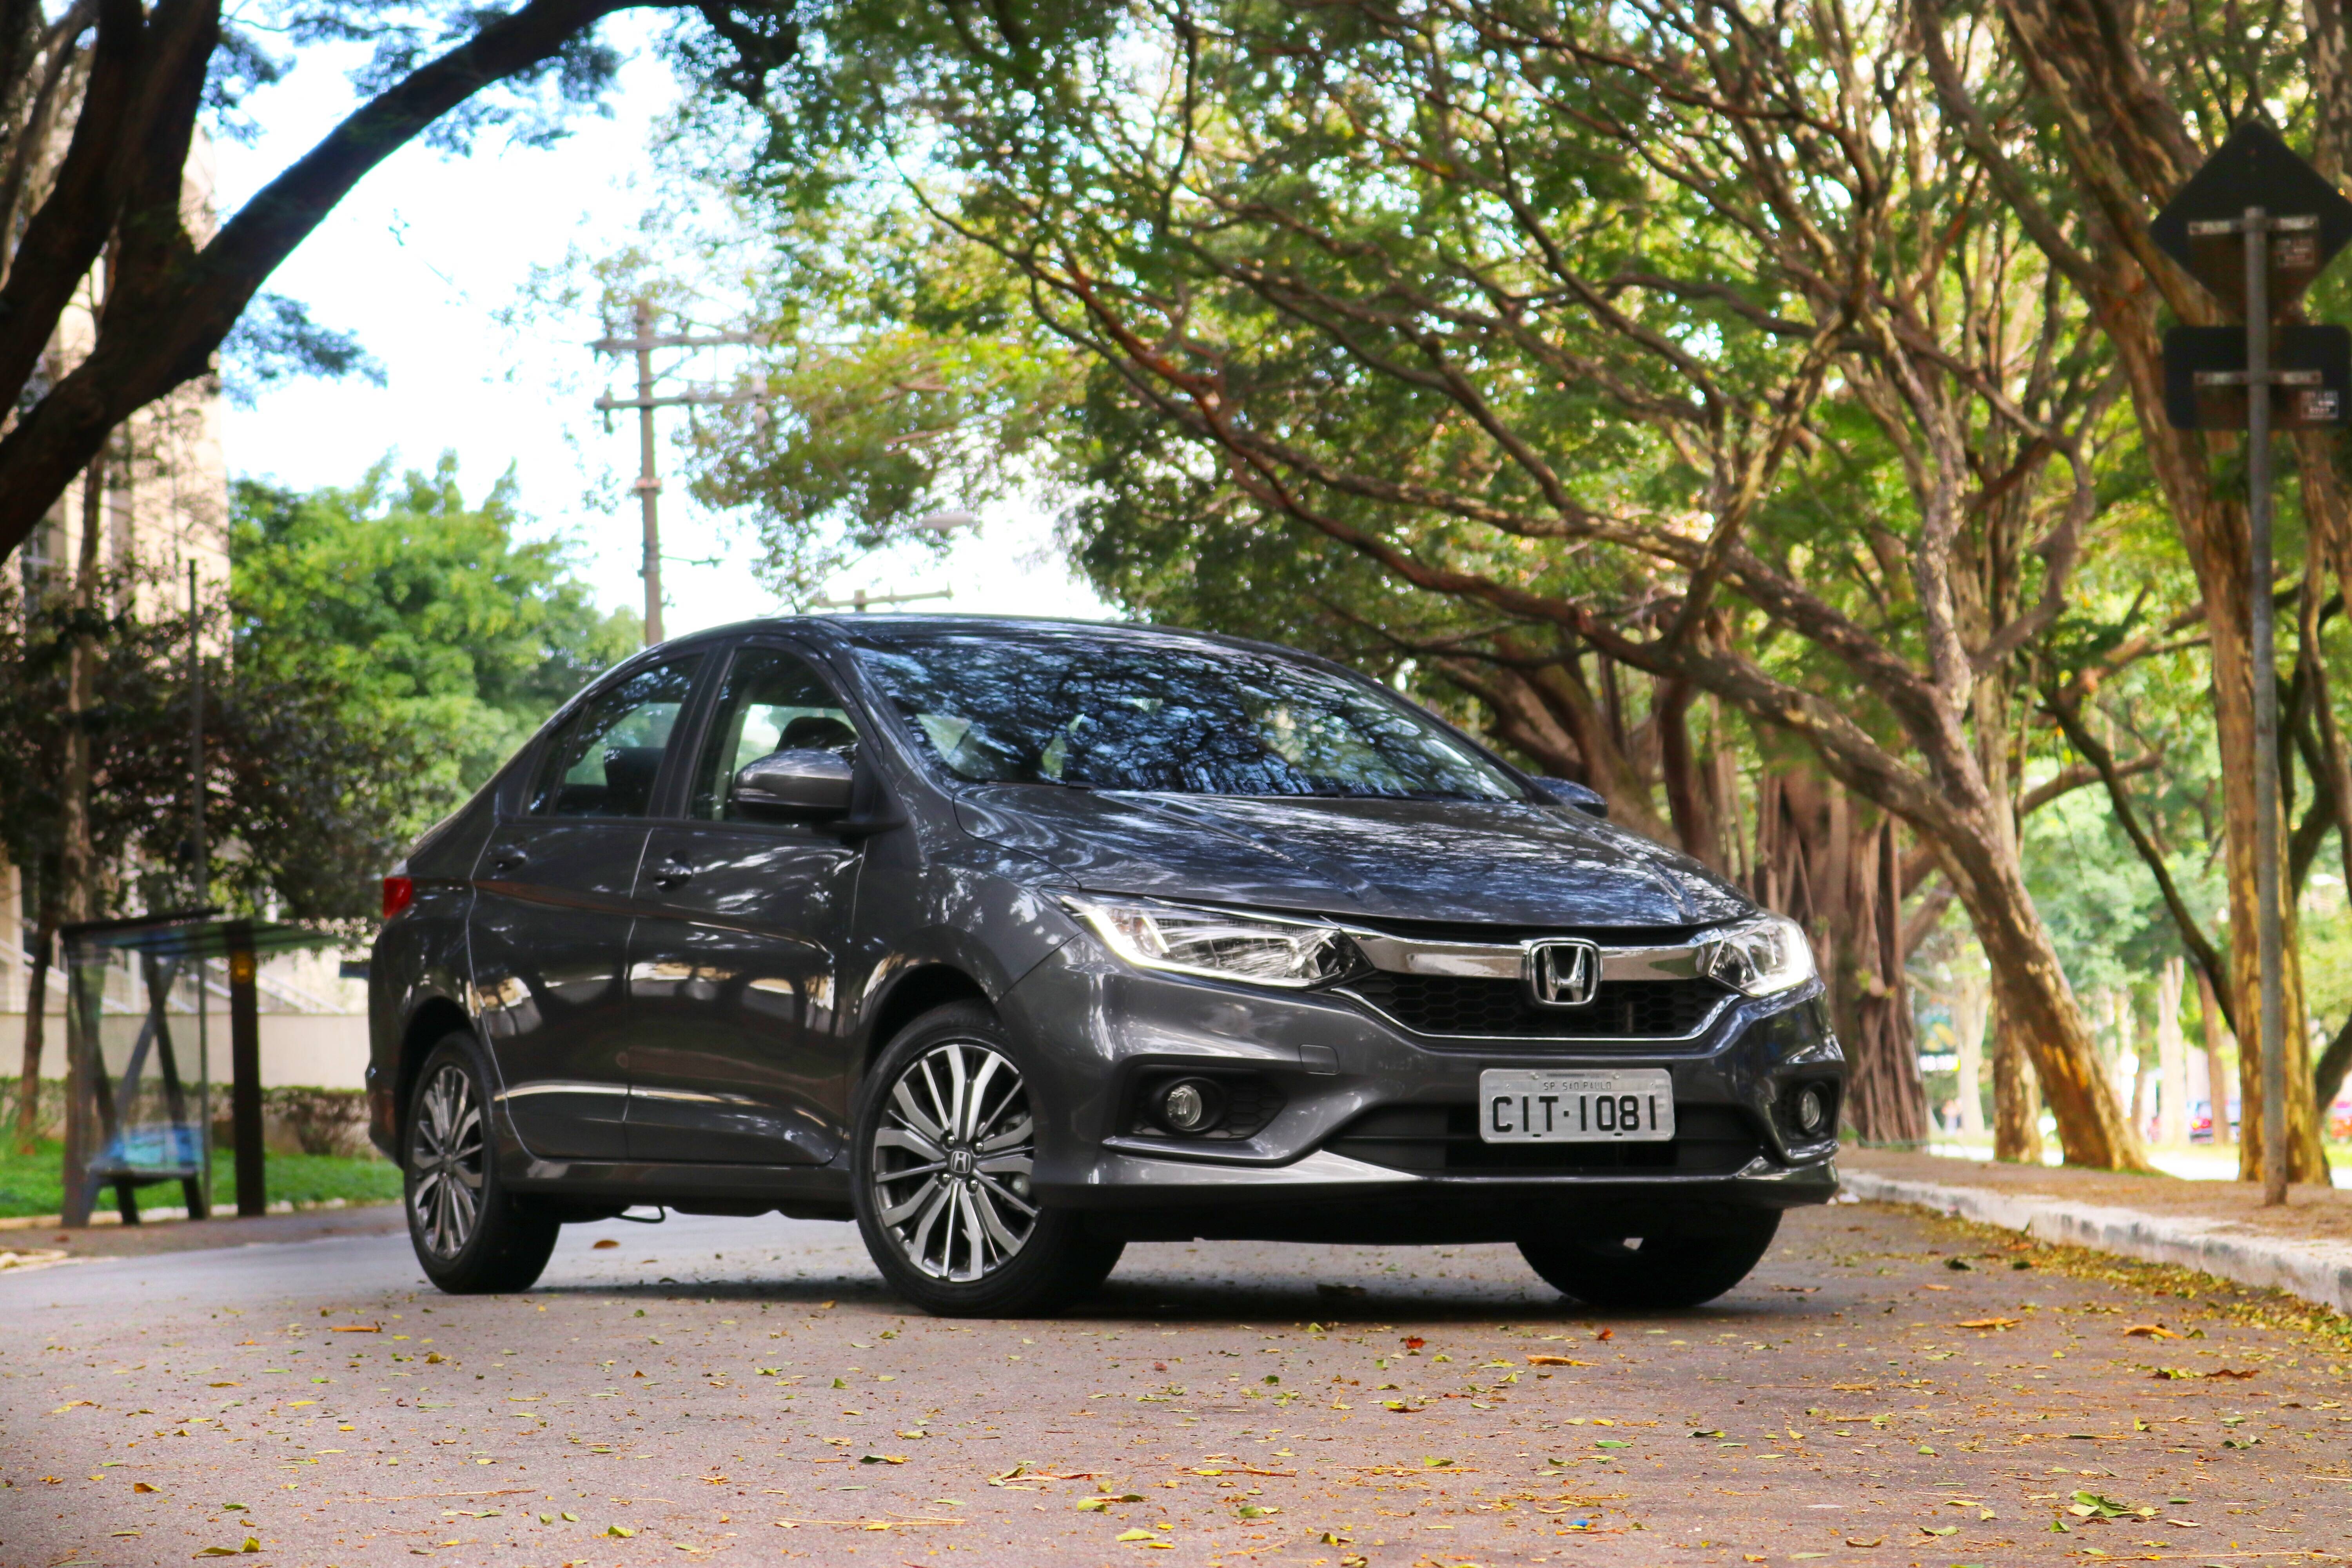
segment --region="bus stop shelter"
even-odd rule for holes
[[[257,978],[259,961],[276,952],[341,944],[337,934],[298,924],[216,919],[217,910],[205,909],[81,923],[60,929],[66,972],[68,1081],[62,1218],[67,1226],[87,1226],[100,1193],[110,1185],[123,1223],[140,1223],[134,1194],[142,1185],[178,1184],[192,1219],[212,1212],[212,1087],[208,998],[226,989],[229,1032],[229,1097],[238,1215],[260,1215],[267,1207]],[[132,1000],[110,1004],[110,989]]]

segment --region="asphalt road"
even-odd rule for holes
[[[622,1568],[708,1555],[887,1567],[959,1563],[1412,1564],[2016,1563],[2142,1557],[2229,1564],[2352,1555],[2352,1342],[2268,1300],[2178,1275],[2050,1251],[1916,1215],[1843,1205],[1793,1215],[1759,1274],[1722,1303],[1689,1313],[1598,1316],[1560,1301],[1503,1247],[1374,1250],[1223,1244],[1134,1247],[1102,1296],[1059,1321],[949,1322],[911,1314],[885,1294],[848,1226],[765,1218],[573,1227],[541,1287],[524,1297],[454,1300],[426,1290],[397,1235],[108,1259],[0,1276],[0,1564],[184,1563],[215,1547],[308,1568],[437,1557],[461,1563]]]

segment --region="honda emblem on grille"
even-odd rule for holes
[[[1526,956],[1526,980],[1534,999],[1539,1005],[1561,1007],[1583,1006],[1593,1000],[1600,979],[1600,953],[1596,943],[1577,939],[1530,942]]]

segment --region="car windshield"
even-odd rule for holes
[[[1309,665],[1174,637],[1125,637],[1076,633],[1002,634],[941,632],[859,635],[862,661],[946,772],[963,781],[1199,795],[1520,800],[1525,794],[1507,774],[1412,705],[1367,685]]]

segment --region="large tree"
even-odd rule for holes
[[[2194,569],[2210,641],[2211,709],[2219,743],[2232,932],[2254,931],[2256,821],[2249,549],[2242,484],[2242,437],[2171,429],[2165,415],[2160,331],[2169,322],[2220,323],[2223,309],[2154,245],[2146,225],[2243,116],[2266,112],[2289,116],[2324,174],[2340,184],[2352,162],[2352,76],[2347,72],[2347,12],[2331,0],[2252,16],[2186,6],[2083,0],[2004,0],[1963,11],[1930,2],[1915,13],[1921,58],[1946,116],[1995,197],[2016,216],[2053,275],[2086,304],[2121,373],[2142,447]],[[2296,442],[2300,482],[2293,490],[2309,542],[2308,595],[2331,573],[2341,586],[2352,577],[2352,479],[2344,442],[2310,434]],[[2326,1182],[2299,964],[2291,940],[2286,971],[2289,1170],[2294,1180]],[[2242,1052],[2242,1174],[2263,1170],[2259,1053]],[[2247,1025],[2258,1015],[2255,944],[2238,940],[2227,953],[2233,1015]],[[2342,773],[2341,750],[2320,772]],[[2324,669],[2314,657],[2297,657],[2304,670]],[[2341,280],[2322,300],[2344,301]]]
[[[2004,1022],[2030,1047],[2071,1160],[2112,1167],[2143,1163],[2024,881],[2017,844],[2017,692],[2067,604],[2068,581],[2101,520],[2095,479],[2119,393],[2084,310],[1987,185],[1931,95],[1900,6],[1826,5],[1763,23],[1702,0],[1588,8],[1434,0],[1419,5],[1097,9],[1052,30],[1027,17],[835,38],[843,115],[773,121],[785,163],[817,165],[799,134],[861,123],[907,163],[939,217],[1017,273],[1045,325],[1099,371],[1086,397],[1105,537],[1153,516],[1303,530],[1414,594],[1451,599],[1481,622],[1447,652],[1515,679],[1544,668],[1562,644],[1685,690],[1653,716],[1686,723],[1692,689],[1803,742],[1843,787],[1908,826],[1969,914],[1993,963]],[[1659,736],[1660,750],[1691,756],[1688,734]]]
[[[587,584],[571,574],[568,548],[562,540],[520,540],[511,479],[500,479],[478,504],[468,504],[457,485],[456,455],[445,453],[434,469],[396,475],[387,458],[352,485],[299,492],[249,479],[234,487],[231,539],[236,647],[239,670],[286,681],[306,679],[332,687],[352,726],[396,734],[410,754],[404,771],[419,789],[425,820],[391,820],[387,827],[414,832],[481,784],[585,680],[641,646],[642,627],[633,612],[597,610]]]
[[[530,141],[559,136],[566,110],[594,100],[610,86],[619,58],[593,36],[602,19],[629,8],[671,12],[692,36],[680,40],[711,68],[754,88],[796,55],[800,25],[792,0],[530,0],[511,9],[437,0],[270,0],[227,19],[218,0],[0,0],[0,405],[10,410],[0,441],[0,559],[16,550],[131,414],[213,371],[215,357],[267,278],[374,166],[421,135],[455,150],[492,126]],[[289,68],[262,39],[295,52],[354,42],[373,44],[358,108],[216,227],[186,198],[184,177],[201,125],[234,132],[241,99]],[[295,330],[289,340],[313,360],[333,348]],[[65,332],[80,309],[94,320]],[[281,310],[265,326],[289,327]]]

